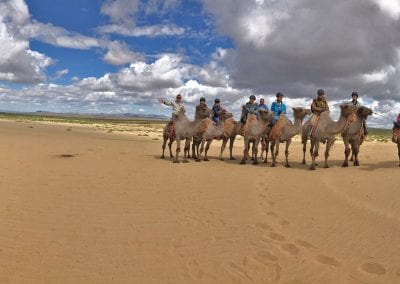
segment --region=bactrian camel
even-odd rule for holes
[[[200,116],[196,116],[194,121],[190,121],[186,116],[183,109],[177,114],[177,119],[175,123],[175,129],[174,129],[177,147],[176,148],[176,154],[173,160],[174,163],[179,163],[179,153],[181,149],[181,140],[185,140],[184,154],[184,158],[183,162],[188,162],[187,157],[189,150],[190,146],[190,142],[194,134],[198,132],[200,128],[204,128],[204,123],[206,123],[206,119],[205,119]],[[210,110],[205,110],[205,115],[208,117],[210,114]]]
[[[326,143],[325,156],[325,162],[324,167],[328,169],[328,162],[329,152],[335,141],[335,135],[343,131],[347,123],[348,118],[356,108],[353,104],[340,104],[340,117],[338,121],[333,121],[330,115],[330,111],[326,111],[321,113],[317,123],[314,126],[312,130],[310,139],[311,143],[310,151],[312,158],[312,163],[309,170],[315,170],[315,161],[318,156],[319,147],[321,142]],[[303,144],[307,142],[307,140],[303,140]]]
[[[272,162],[271,167],[276,167],[276,160],[279,153],[279,144],[286,142],[285,152],[285,156],[286,160],[285,165],[286,167],[290,167],[288,160],[289,152],[289,147],[292,141],[292,137],[301,133],[302,131],[302,124],[303,120],[307,115],[311,114],[311,110],[300,107],[293,108],[294,124],[288,119],[285,115],[281,114],[278,120],[273,127],[270,133],[269,138],[271,145]]]
[[[172,153],[172,145],[175,140],[175,130],[174,128],[171,134],[169,127],[173,127],[175,128],[175,126],[170,126],[170,122],[169,122],[164,126],[163,133],[163,137],[162,152],[161,159],[164,159],[165,157],[164,153],[165,151],[167,141],[169,140],[168,146],[170,155],[170,158],[174,158],[174,156]],[[195,120],[201,120],[210,116],[211,112],[211,110],[207,108],[199,108],[201,109],[196,109],[195,116]],[[189,155],[187,155],[187,158],[189,158]]]
[[[249,154],[250,142],[253,141],[253,150],[254,154],[253,155],[254,159],[253,164],[258,164],[257,155],[258,149],[258,145],[262,136],[265,135],[266,130],[268,129],[272,121],[274,113],[270,111],[264,110],[259,110],[259,117],[258,121],[256,115],[252,114],[248,114],[246,122],[242,129],[242,133],[244,140],[244,144],[243,157],[240,164],[246,164],[246,160],[249,158]]]
[[[344,129],[341,134],[342,136],[345,148],[345,159],[342,166],[344,167],[348,167],[348,159],[351,151],[354,156],[354,166],[359,166],[359,162],[358,157],[360,147],[363,142],[365,136],[364,129],[364,124],[367,119],[367,117],[373,113],[371,109],[364,106],[360,106],[353,115]],[[351,144],[351,150],[349,149]]]
[[[230,119],[225,120],[224,129],[224,135],[222,138],[222,142],[219,159],[223,161],[223,155],[222,157],[225,148],[228,141],[228,139],[230,143],[229,147],[230,155],[230,160],[235,160],[232,153],[233,149],[234,142],[236,138],[236,136],[240,134],[242,123],[234,120],[233,118],[228,118]]]
[[[207,130],[205,132],[202,136],[201,146],[199,155],[198,159],[201,159],[201,156],[204,150],[205,150],[204,161],[209,161],[207,154],[210,146],[213,140],[215,139],[220,140],[224,138],[225,136],[225,121],[228,119],[232,118],[232,113],[228,112],[224,109],[223,109],[218,112],[219,120],[218,124],[208,124]],[[204,145],[206,141],[207,143],[205,149],[204,148]]]

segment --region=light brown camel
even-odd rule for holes
[[[161,159],[164,159],[165,157],[164,153],[165,151],[167,141],[169,140],[168,146],[170,155],[170,158],[174,158],[174,156],[172,153],[172,145],[175,140],[175,128],[171,133],[169,129],[169,126],[170,122],[169,122],[164,126],[163,133],[163,137],[162,152]],[[211,110],[207,108],[196,108],[195,116],[195,120],[198,119],[200,120],[209,117],[211,113]],[[190,158],[189,152],[186,156],[188,157],[186,158]]]
[[[185,140],[184,154],[184,158],[183,162],[188,163],[187,157],[190,149],[190,142],[192,138],[195,133],[199,132],[199,129],[204,128],[204,124],[206,123],[206,119],[204,119],[200,116],[195,117],[195,121],[191,121],[186,117],[185,112],[181,110],[177,115],[177,119],[175,123],[175,129],[174,129],[177,146],[176,149],[176,153],[175,157],[173,161],[175,163],[179,163],[179,153],[181,149],[181,140]],[[205,110],[205,115],[209,115],[212,113],[208,110]]]
[[[192,149],[192,158],[196,160],[197,161],[201,161],[198,159],[199,153],[199,147],[202,140],[202,137],[206,130],[207,130],[208,126],[214,123],[211,119],[206,120],[208,121],[207,125],[205,122],[204,127],[200,128],[198,132],[193,136]],[[203,107],[196,106],[195,115],[195,117],[199,116],[203,118],[208,118],[210,115],[205,115],[209,112],[211,114],[212,110],[207,107],[201,108]]]
[[[312,163],[309,170],[315,170],[315,160],[318,155],[319,146],[321,142],[326,143],[325,158],[325,168],[329,168],[328,163],[329,152],[335,141],[335,135],[343,131],[347,123],[349,117],[353,112],[357,108],[351,104],[340,104],[340,117],[338,121],[333,121],[330,116],[330,112],[328,111],[321,113],[317,124],[313,127],[313,131],[311,133],[311,144],[310,151],[312,158]]]
[[[286,162],[285,163],[285,167],[290,167],[288,160],[289,152],[288,150],[294,136],[300,134],[302,130],[302,124],[304,119],[307,115],[311,114],[311,110],[300,107],[293,108],[294,124],[288,119],[285,115],[281,114],[278,120],[271,130],[269,138],[271,145],[272,162],[271,167],[276,167],[276,160],[279,153],[279,144],[286,142],[285,153]]]
[[[400,127],[397,127],[396,124],[393,127],[392,131],[393,131],[392,141],[397,144],[398,148],[399,165],[400,168]]]
[[[233,149],[234,142],[236,138],[237,135],[240,135],[242,124],[241,122],[236,121],[232,118],[230,118],[225,121],[224,130],[224,135],[222,139],[222,143],[220,153],[219,160],[224,160],[222,156],[228,140],[230,141],[229,149],[230,153],[230,160],[235,160],[232,153]]]
[[[352,118],[341,133],[345,147],[345,159],[342,166],[344,167],[348,167],[348,158],[351,151],[354,156],[354,166],[359,166],[359,162],[358,157],[360,147],[364,140],[365,135],[364,130],[364,124],[367,119],[367,117],[373,113],[371,109],[363,106],[359,106],[356,111]],[[351,144],[351,150],[349,149]]]
[[[213,140],[215,139],[220,140],[224,138],[225,136],[225,121],[228,119],[232,118],[232,113],[228,112],[224,109],[221,109],[218,113],[219,118],[219,122],[215,125],[214,123],[210,124],[209,123],[207,129],[205,132],[202,136],[201,146],[199,156],[198,158],[201,159],[201,156],[203,152],[204,149],[205,150],[204,161],[209,161],[207,154],[210,146]],[[206,141],[207,143],[205,149],[204,148],[204,145]]]
[[[246,122],[243,127],[242,134],[244,138],[244,144],[243,157],[240,164],[246,164],[246,160],[249,158],[249,154],[250,142],[252,141],[254,142],[253,146],[254,156],[253,164],[258,164],[257,155],[258,150],[258,146],[260,139],[265,133],[272,121],[274,113],[270,111],[260,110],[259,113],[259,117],[258,121],[256,115],[252,114],[248,114]]]

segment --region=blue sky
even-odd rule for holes
[[[170,110],[156,103],[159,97],[172,98],[178,93],[182,93],[190,116],[200,97],[205,96],[210,104],[216,97],[220,98],[224,106],[238,116],[241,106],[251,94],[265,98],[268,104],[272,103],[276,91],[284,92],[287,106],[308,106],[319,88],[324,88],[334,116],[338,117],[338,104],[349,99],[352,90],[360,92],[362,102],[389,117],[395,117],[400,110],[399,60],[400,48],[400,0],[335,1],[299,0],[223,0],[219,1],[203,0],[147,0],[79,0],[62,1],[40,0],[2,0],[0,4],[0,109],[6,110],[29,111],[44,110],[60,112],[105,113],[125,113],[170,114]],[[377,116],[370,119],[372,125],[390,127],[390,120]]]

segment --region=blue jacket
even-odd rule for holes
[[[213,113],[213,117],[212,118],[214,122],[218,123],[219,121],[219,117],[218,112],[222,109],[221,106],[218,106],[214,104],[214,106],[212,108]]]
[[[277,121],[281,113],[286,114],[286,105],[283,103],[279,103],[276,101],[272,103],[271,108],[271,112],[272,110],[275,114],[274,115],[274,121]]]
[[[260,110],[267,110],[268,111],[269,110],[267,105],[266,104],[260,105],[259,103],[258,108]]]

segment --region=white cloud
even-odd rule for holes
[[[374,3],[385,13],[389,15],[391,17],[396,20],[398,20],[400,16],[400,1],[398,0],[370,0]]]
[[[180,35],[184,33],[185,29],[181,27],[174,25],[163,25],[143,26],[139,27],[135,26],[128,26],[112,24],[113,25],[107,25],[99,27],[98,29],[100,33],[110,34],[111,33],[134,37],[146,36],[150,37],[163,36],[167,36]]]
[[[123,42],[117,41],[113,41],[108,43],[107,47],[108,49],[103,59],[108,63],[114,65],[121,65],[134,62],[139,60],[143,60],[143,56],[137,53],[131,51],[127,45]]]

